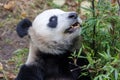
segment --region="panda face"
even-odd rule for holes
[[[33,22],[32,25],[29,30],[28,33],[31,38],[31,41],[35,47],[39,49],[41,51],[46,53],[57,54],[61,54],[66,50],[68,50],[73,43],[72,44],[73,39],[77,37],[78,36],[79,36],[81,28],[79,27],[82,21],[81,20],[77,15],[76,12],[65,12],[61,10],[57,9],[49,9],[51,10],[47,10],[38,15]]]

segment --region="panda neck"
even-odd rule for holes
[[[37,52],[37,48],[33,45],[31,44],[33,43],[30,43],[29,52],[27,60],[25,64],[29,64],[28,65],[33,63],[37,57],[36,54]]]
[[[36,61],[40,59],[41,59],[41,57],[45,59],[50,58],[57,58],[55,59],[59,58],[63,58],[61,57],[68,58],[66,57],[70,56],[71,51],[70,53],[70,51],[66,51],[62,54],[55,54],[45,53],[41,51],[35,46],[31,43],[30,42],[29,52],[27,60],[25,64],[28,65],[29,65],[35,64]]]

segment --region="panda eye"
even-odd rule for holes
[[[48,25],[48,27],[52,28],[56,28],[57,24],[57,18],[58,20],[57,16],[54,16],[50,17]]]
[[[50,22],[55,21],[57,20],[57,16],[53,16],[50,18]]]

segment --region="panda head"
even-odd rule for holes
[[[47,10],[41,13],[37,16],[33,22],[32,22],[27,19],[22,20],[18,25],[16,31],[17,29],[17,32],[20,37],[24,37],[25,35],[29,35],[30,37],[30,42],[31,46],[35,47],[34,48],[34,49],[39,50],[42,52],[52,54],[61,54],[65,52],[67,50],[69,50],[74,43],[73,42],[74,39],[79,36],[80,32],[80,25],[82,21],[81,20],[78,16],[76,12],[65,12],[59,9],[49,9],[51,10]]]

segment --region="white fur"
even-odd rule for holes
[[[32,46],[30,49],[29,55],[26,64],[28,64],[32,62],[34,62],[35,57],[35,53],[37,50],[38,49],[43,52],[45,53],[56,54],[62,54],[64,51],[64,49],[68,49],[71,44],[72,44],[72,40],[76,37],[80,35],[80,33],[81,29],[79,28],[74,32],[70,34],[68,33],[64,33],[65,30],[70,27],[70,25],[74,23],[74,22],[69,19],[68,17],[71,12],[65,12],[59,9],[49,9],[51,10],[47,10],[38,15],[33,22],[32,26],[29,30],[29,34],[31,38],[31,42],[30,46]],[[49,18],[54,15],[58,17],[58,23],[56,28],[51,28],[46,25],[49,23]],[[78,22],[80,23],[82,22],[80,18],[78,16]],[[31,48],[33,47],[34,45],[34,48]]]
[[[57,41],[55,40],[59,41],[62,40],[66,37],[71,37],[71,38],[76,36],[73,35],[79,35],[80,32],[78,30],[74,33],[69,35],[70,34],[64,34],[65,28],[66,30],[69,26],[70,28],[71,22],[72,24],[71,20],[68,19],[68,16],[70,12],[65,12],[59,9],[49,9],[51,10],[47,10],[38,15],[35,19],[32,26],[35,31],[38,35],[41,35],[48,38],[48,40],[53,40]],[[48,21],[49,23],[49,19],[52,15],[53,17],[55,14],[58,18],[58,24],[56,28],[54,29],[49,28],[47,25]],[[78,18],[78,21],[81,23],[82,22],[80,18]]]

